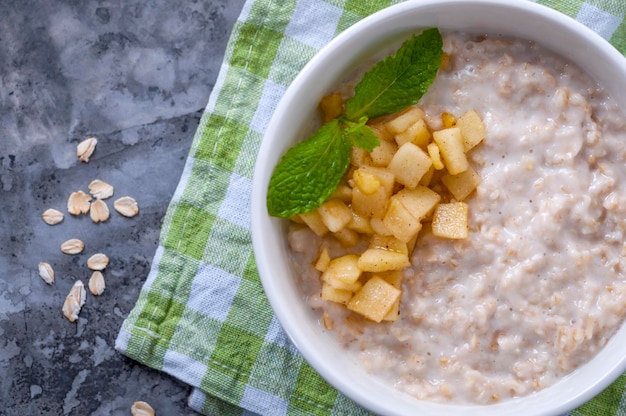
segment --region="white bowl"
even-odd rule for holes
[[[626,91],[626,59],[600,36],[574,20],[553,10],[525,0],[422,0],[406,2],[383,10],[359,22],[341,34],[317,54],[306,66],[284,94],[269,124],[259,152],[254,175],[252,198],[252,229],[254,250],[260,276],[270,303],[287,334],[304,357],[321,376],[345,395],[375,413],[389,415],[541,415],[560,415],[593,398],[626,370],[626,325],[622,327],[595,358],[554,385],[531,395],[486,406],[470,406],[419,401],[368,375],[355,359],[347,356],[330,334],[323,332],[316,316],[305,303],[295,283],[288,261],[288,245],[286,239],[286,221],[268,216],[266,205],[266,193],[271,174],[281,155],[298,140],[302,139],[321,97],[330,91],[335,84],[365,61],[391,45],[423,28],[434,27],[441,29],[509,35],[534,41],[576,63],[609,91]],[[613,97],[626,109],[626,93]]]

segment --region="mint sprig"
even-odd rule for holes
[[[443,41],[438,29],[428,29],[406,41],[396,53],[379,62],[370,69],[355,88],[355,96],[346,102],[345,114],[325,124],[306,140],[289,149],[277,165],[270,180],[267,197],[268,213],[273,216],[287,217],[311,211],[327,200],[339,184],[348,169],[352,145],[371,151],[380,144],[378,136],[366,123],[369,119],[390,114],[417,103],[433,82],[441,61]]]
[[[351,142],[344,137],[345,133],[338,120],[334,119],[324,125],[306,140],[297,144],[288,150],[277,166],[270,181],[267,198],[268,211],[272,216],[289,217],[299,213],[311,211],[320,205],[329,197],[340,182],[350,162]]]
[[[418,102],[421,97],[425,94],[435,78],[441,62],[443,40],[437,29],[428,29],[406,41],[396,53],[379,62],[365,74],[360,82],[355,88],[355,95],[346,104],[345,115],[348,119],[355,120],[365,116],[369,118],[373,118],[394,113]]]

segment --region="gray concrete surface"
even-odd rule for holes
[[[133,306],[150,267],[169,200],[177,185],[199,118],[214,85],[231,29],[242,8],[244,0],[152,0],[116,1],[94,0],[0,0],[0,415],[130,415],[130,405],[137,400],[149,401],[160,415],[195,415],[186,405],[189,387],[172,378],[143,366],[116,352],[113,347],[120,325]],[[100,298],[89,294],[78,321],[71,324],[60,312],[64,299],[76,278],[87,282],[90,274],[85,259],[97,252],[106,253],[112,261],[104,273],[107,287]],[[109,222],[95,224],[87,216],[73,217],[67,214],[66,201],[71,191],[84,190],[92,179],[101,179],[115,186],[115,196],[107,201],[112,212]],[[121,217],[112,208],[114,198],[131,195],[139,202],[140,214],[132,219]],[[89,163],[80,163],[75,155],[77,143],[92,135],[100,142]],[[59,246],[66,238],[80,238],[87,244],[84,253],[72,257],[61,252]],[[49,287],[38,277],[37,266],[41,260],[50,263],[56,271],[56,282]],[[45,225],[40,216],[46,208],[56,208],[66,213],[63,223],[53,226]]]

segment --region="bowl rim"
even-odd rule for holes
[[[331,60],[345,48],[350,39],[367,31],[370,25],[393,18],[398,15],[420,9],[474,5],[480,7],[495,7],[505,10],[514,10],[538,15],[559,25],[576,31],[599,47],[599,53],[615,61],[621,61],[626,68],[626,58],[607,41],[595,32],[574,19],[551,8],[525,0],[431,0],[411,0],[390,6],[364,18],[338,35],[329,43],[320,49],[310,61],[305,65],[286,90],[268,124],[260,147],[254,169],[251,204],[251,223],[253,248],[260,278],[271,307],[288,337],[304,358],[328,383],[346,396],[362,406],[374,412],[387,414],[389,409],[372,398],[363,396],[359,391],[346,385],[342,380],[337,378],[332,366],[319,361],[316,351],[304,340],[306,333],[300,325],[292,319],[292,312],[278,294],[274,286],[272,267],[277,266],[273,260],[266,257],[267,242],[265,238],[266,233],[274,226],[279,227],[282,220],[269,217],[266,210],[267,167],[260,163],[266,160],[268,153],[272,151],[271,137],[280,131],[280,118],[308,81],[310,71]],[[622,373],[626,370],[626,353],[621,359],[605,376],[577,392],[567,401],[542,410],[534,414],[562,414],[588,401],[609,385]],[[431,410],[438,414],[438,409],[444,408],[453,411],[467,410],[466,405],[446,404],[442,406],[435,404]],[[487,408],[498,408],[494,405],[470,405],[480,413]],[[502,403],[513,403],[525,400],[524,398],[507,400]],[[416,26],[415,32],[424,27]],[[615,337],[603,349],[608,347]]]

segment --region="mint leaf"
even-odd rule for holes
[[[356,146],[369,152],[373,151],[377,147],[380,145],[380,141],[378,137],[371,127],[364,125],[350,132],[346,131],[347,138]]]
[[[339,184],[349,165],[351,149],[351,142],[346,139],[344,131],[338,120],[336,119],[325,124],[306,140],[289,149],[277,165],[270,180],[267,198],[267,207],[270,215],[280,217],[288,217],[313,210],[323,203],[332,193]]]
[[[370,127],[366,125],[368,118],[365,115],[355,122],[349,120],[344,117],[340,117],[340,122],[346,126],[345,130],[347,138],[356,146],[369,152],[380,145],[379,139],[375,132]]]
[[[390,114],[417,103],[421,97],[428,89],[434,80],[441,61],[443,41],[441,35],[437,29],[428,29],[406,41],[395,54],[386,58],[378,63],[367,72],[355,89],[355,95],[346,104],[345,116],[351,120],[357,120],[364,116],[372,118]]]

